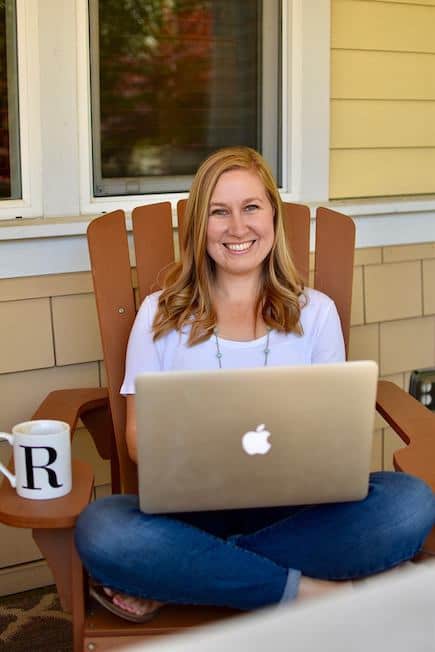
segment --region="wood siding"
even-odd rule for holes
[[[435,0],[402,1],[398,0],[332,0],[331,47],[331,127],[330,198],[345,198],[431,194],[435,191]]]

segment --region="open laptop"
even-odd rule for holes
[[[140,507],[144,512],[159,513],[321,503],[362,499],[367,495],[378,370],[373,361],[231,370],[143,373],[136,378],[136,396],[138,463]]]

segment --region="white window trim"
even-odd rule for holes
[[[283,109],[284,126],[289,125],[289,129],[284,134],[284,165],[287,165],[287,185],[282,189],[283,199],[288,201],[305,202],[327,202],[329,190],[329,130],[330,94],[330,0],[290,0],[286,3],[288,16],[284,22],[284,44],[287,40],[292,45],[287,50],[287,58],[283,62],[283,80],[284,85],[283,96],[288,100]]]
[[[42,212],[42,188],[41,165],[42,160],[41,141],[39,45],[38,36],[38,0],[17,0],[18,81],[19,85],[19,119],[22,199],[16,200],[0,200],[0,220],[41,216]]]

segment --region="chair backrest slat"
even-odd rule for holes
[[[181,252],[183,237],[184,222],[186,203],[187,205],[187,199],[183,199],[178,201],[177,206],[177,215],[178,231],[178,235],[180,246],[180,250]]]
[[[338,212],[320,206],[316,213],[316,237],[314,287],[328,295],[335,302],[341,321],[347,356],[349,344],[350,322],[353,276],[355,235],[355,224],[351,218]]]
[[[129,459],[125,438],[125,401],[119,393],[123,378],[126,349],[131,328],[136,314],[132,282],[124,211],[118,210],[95,219],[90,223],[87,233],[102,344],[107,377],[111,412],[115,434],[120,472],[121,485],[124,492],[134,494],[137,490],[137,477],[135,464]]]
[[[298,272],[306,284],[308,284],[309,272],[309,256],[310,234],[310,210],[308,206],[299,204],[284,202],[284,217],[286,225],[287,237],[288,242],[294,263]]]
[[[174,252],[172,222],[172,211],[170,202],[162,202],[162,203],[138,207],[132,210],[132,219],[138,283],[140,301],[142,302],[147,295],[159,289],[159,273],[174,261]]]

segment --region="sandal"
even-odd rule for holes
[[[112,613],[123,619],[136,623],[145,623],[153,619],[160,610],[160,606],[145,614],[140,615],[129,612],[114,604],[111,598],[104,592],[104,588],[100,585],[92,584],[89,588],[90,595],[102,606]]]

